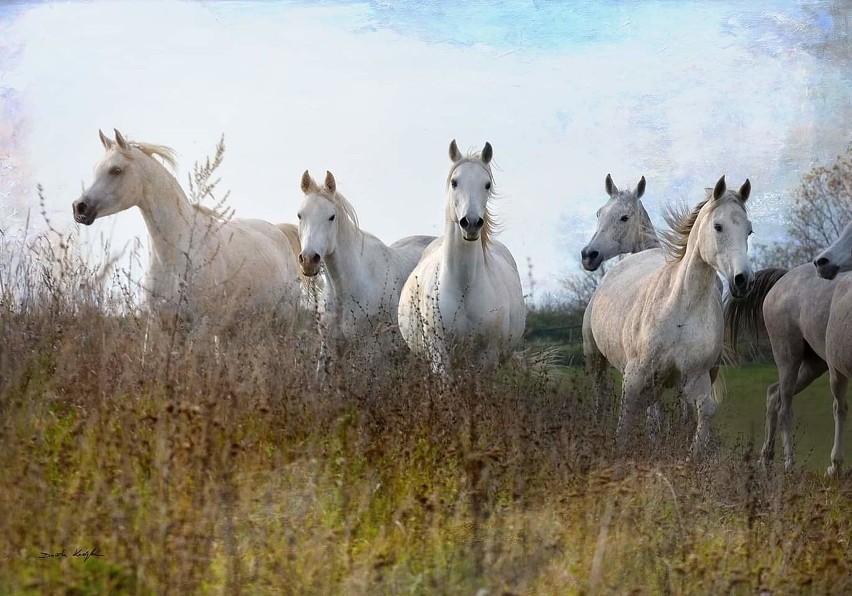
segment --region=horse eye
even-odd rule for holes
[[[456,179],[452,179],[451,182],[451,187],[455,189],[456,187],[457,189],[457,181]]]
[[[620,218],[620,221],[625,222],[627,222],[629,220],[629,216],[625,215]]]
[[[332,214],[329,218],[328,222],[329,221],[334,221],[335,217],[335,214]]]
[[[487,182],[485,186],[486,190],[490,190],[491,188],[491,181]]]
[[[722,225],[717,223],[718,224],[714,224],[714,228],[717,232],[721,232],[722,230]]]
[[[300,212],[298,215],[297,213],[297,217],[300,221],[302,219],[302,215]]]
[[[113,166],[113,167],[109,169],[109,174],[114,175],[118,175],[122,173],[122,169],[121,168],[117,166]]]

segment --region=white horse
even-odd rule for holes
[[[356,212],[348,200],[337,191],[336,182],[331,172],[327,172],[323,187],[319,186],[306,170],[301,178],[301,189],[305,196],[298,213],[299,223],[299,239],[302,248],[298,258],[303,276],[314,277],[324,270],[324,286],[321,292],[323,335],[325,340],[339,333],[349,341],[373,339],[386,348],[397,329],[397,307],[403,285],[418,261],[425,247],[433,240],[434,236],[412,236],[404,238],[388,246],[376,237],[360,229]]]
[[[712,390],[713,375],[723,347],[723,315],[720,295],[716,289],[717,271],[727,279],[733,294],[739,296],[746,292],[752,277],[747,255],[747,239],[752,230],[744,205],[750,193],[750,183],[747,179],[738,192],[726,190],[724,175],[704,200],[690,212],[667,214],[672,231],[664,235],[671,261],[661,263],[657,251],[644,251],[627,257],[606,274],[585,311],[583,325],[584,353],[587,364],[595,374],[599,394],[610,363],[623,373],[621,409],[616,434],[617,446],[621,452],[626,447],[639,407],[658,401],[663,388],[674,387],[680,400],[686,399],[695,407],[698,423],[692,446],[693,457],[700,457],[709,438],[711,418],[716,410]]]
[[[481,152],[462,156],[454,139],[448,148],[452,163],[447,180],[448,197],[445,212],[445,234],[430,245],[404,286],[399,307],[399,324],[403,337],[414,352],[427,355],[435,371],[448,372],[456,355],[464,355],[480,366],[493,367],[517,346],[524,332],[526,311],[517,265],[508,249],[493,238],[496,223],[489,209],[489,201],[495,190],[490,162],[494,151],[488,142]]]
[[[606,191],[610,198],[605,205],[598,210],[596,230],[591,240],[581,251],[582,265],[588,271],[596,271],[603,262],[623,254],[634,253],[662,247],[660,241],[648,214],[640,200],[645,191],[646,183],[643,175],[634,190],[619,191],[608,173],[605,182]]]
[[[286,322],[294,320],[300,291],[296,258],[284,233],[271,223],[254,219],[224,219],[212,210],[189,201],[175,178],[156,157],[175,169],[174,151],[164,146],[128,141],[116,129],[114,142],[98,131],[106,153],[94,169],[94,181],[72,205],[75,222],[90,226],[95,220],[136,206],[140,209],[151,239],[150,263],[143,286],[149,307],[158,315],[176,315],[183,321],[196,327],[200,324],[220,326],[238,323],[242,319],[262,313],[276,313]]]

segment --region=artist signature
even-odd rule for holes
[[[84,561],[88,561],[90,557],[103,557],[104,555],[98,551],[97,547],[90,550],[82,549],[77,549],[69,556],[73,557],[82,557]],[[60,552],[51,553],[42,551],[40,555],[36,558],[44,559],[53,558],[69,557],[64,547]]]

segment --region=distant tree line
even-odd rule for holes
[[[790,206],[786,237],[784,241],[756,245],[752,259],[754,268],[776,267],[791,268],[810,261],[820,252],[835,240],[848,222],[852,221],[852,145],[830,165],[815,167],[803,177]]]

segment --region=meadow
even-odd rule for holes
[[[218,340],[171,325],[156,325],[126,306],[130,290],[119,273],[106,281],[84,266],[43,267],[19,265],[3,272],[0,322],[0,593],[277,593],[298,594],[467,593],[490,594],[619,593],[840,593],[852,589],[849,537],[852,533],[852,483],[847,476],[829,481],[821,472],[828,455],[829,402],[823,381],[797,400],[799,466],[793,473],[760,469],[753,442],[762,439],[762,399],[773,369],[766,365],[726,371],[729,395],[716,421],[722,441],[714,456],[702,462],[687,462],[688,438],[669,403],[665,437],[658,447],[643,442],[625,458],[612,451],[615,411],[601,420],[592,417],[592,394],[581,374],[554,375],[516,361],[503,367],[494,379],[481,378],[473,368],[452,381],[434,377],[423,362],[399,349],[376,375],[354,345],[318,377],[310,317],[290,330],[271,320],[258,320]]]

